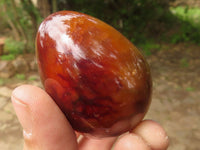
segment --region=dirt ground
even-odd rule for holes
[[[153,119],[161,123],[167,132],[170,138],[170,144],[169,150],[200,150],[200,144],[199,146],[200,136],[200,119],[199,115],[200,111],[200,66],[200,47],[195,45],[187,44],[181,44],[177,45],[163,45],[160,51],[153,55],[148,58],[152,71],[154,87],[153,94],[152,104],[149,112],[146,117]]]
[[[200,46],[189,44],[180,44],[174,45],[162,44],[160,51],[155,51],[152,55],[147,57],[149,63],[152,71],[153,83],[153,94],[151,107],[145,118],[155,120],[163,126],[168,134],[170,139],[170,145],[169,150],[200,150],[199,140],[200,142],[200,116],[199,118],[200,110],[200,62]],[[17,119],[10,100],[10,95],[13,89],[19,85],[27,83],[32,85],[41,86],[37,72],[28,74],[26,80],[21,80],[14,78],[14,77],[4,82],[6,83],[0,86],[0,150],[22,150],[23,145],[22,130]]]

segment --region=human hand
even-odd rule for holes
[[[74,131],[66,118],[59,108],[47,93],[40,88],[29,85],[24,85],[15,89],[12,94],[12,102],[18,118],[23,128],[24,142],[24,150],[89,150],[152,150],[166,150],[168,146],[169,142],[168,138],[164,130],[160,125],[153,121],[149,120],[142,121],[132,132],[123,134],[119,137],[114,137],[98,139],[94,139],[83,136],[76,133]]]

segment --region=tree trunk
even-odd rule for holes
[[[57,0],[52,0],[52,11],[55,12],[57,11]]]
[[[28,38],[26,32],[23,28],[19,21],[20,19],[19,14],[18,16],[17,8],[15,0],[11,0],[12,7],[14,16],[14,19],[15,25],[19,32],[21,36],[21,40],[24,40],[25,48],[24,49],[24,53],[28,52],[27,51],[28,43]]]
[[[35,35],[37,31],[38,27],[38,22],[37,24],[38,17],[34,9],[36,9],[34,5],[31,0],[21,0],[21,2],[23,6],[23,7],[27,13],[28,13],[31,18],[31,20],[33,28],[34,33],[33,34]]]
[[[14,23],[7,14],[6,11],[7,13],[7,7],[5,3],[3,6],[3,8],[4,16],[3,16],[11,28],[13,32],[14,39],[17,41],[20,41],[21,37],[19,32]]]
[[[46,18],[49,14],[50,16],[51,10],[50,9],[50,5],[48,0],[38,0],[37,3],[37,5],[41,15],[42,15],[43,18]]]

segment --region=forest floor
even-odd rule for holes
[[[153,80],[153,92],[152,103],[149,111],[146,116],[146,119],[152,119],[160,123],[164,127],[170,138],[170,146],[168,150],[200,150],[199,140],[200,142],[200,116],[199,118],[200,110],[200,46],[182,43],[174,45],[162,44],[160,51],[155,51],[152,55],[147,57],[149,63],[151,68]],[[37,72],[34,72],[27,74],[26,79],[20,80],[15,77],[5,80],[3,85],[0,86],[0,150],[22,150],[23,145],[22,130],[17,119],[10,100],[11,93],[14,88],[22,84],[30,84],[42,87],[41,86],[40,80]]]

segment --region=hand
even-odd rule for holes
[[[92,139],[85,137],[75,133],[68,121],[64,115],[55,103],[47,93],[40,88],[29,85],[24,85],[15,89],[12,94],[12,102],[17,115],[20,122],[23,128],[23,132],[25,144],[24,145],[24,150],[89,150],[152,150],[166,150],[169,143],[168,138],[165,132],[161,126],[155,122],[150,120],[146,120],[141,122],[131,133],[125,133],[119,137],[115,137],[100,139]]]

